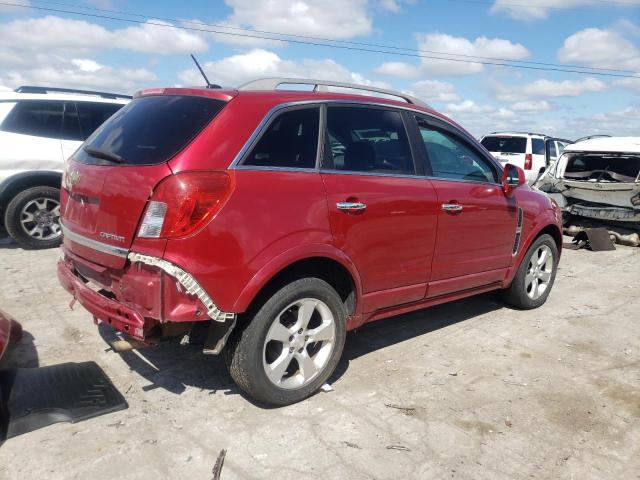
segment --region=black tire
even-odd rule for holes
[[[226,364],[232,378],[239,387],[260,403],[278,406],[284,406],[298,402],[314,394],[327,380],[337,367],[344,345],[346,334],[346,320],[347,314],[343,303],[337,292],[326,282],[317,278],[303,278],[290,283],[280,289],[263,303],[247,314],[246,327],[235,331],[227,344],[224,354]],[[265,344],[269,330],[282,311],[293,303],[308,298],[321,300],[329,309],[335,322],[335,337],[332,350],[324,367],[305,384],[297,388],[280,388],[268,378],[263,363]]]
[[[544,234],[534,240],[527,251],[509,288],[503,291],[503,299],[507,304],[520,309],[531,309],[538,308],[546,302],[554,283],[559,259],[558,249],[554,240],[550,235]],[[548,247],[553,256],[553,265],[550,278],[544,291],[538,298],[532,298],[527,294],[528,289],[526,278],[531,266],[532,259],[544,245]]]
[[[42,249],[56,247],[60,245],[63,237],[60,235],[55,238],[51,238],[45,239],[32,236],[27,233],[21,224],[21,213],[24,207],[30,202],[37,199],[48,199],[60,203],[60,190],[56,188],[47,186],[37,186],[22,191],[15,196],[9,203],[6,210],[4,220],[6,229],[9,235],[22,247],[26,249]],[[59,216],[56,221],[59,225]]]

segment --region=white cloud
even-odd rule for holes
[[[551,110],[552,106],[548,101],[544,100],[534,100],[532,101],[523,101],[515,103],[509,106],[513,111],[522,112],[538,112]]]
[[[27,0],[14,0],[10,3],[16,4],[14,5],[0,5],[0,13],[5,13],[19,11],[24,11],[24,9],[17,5],[29,6],[30,2]]]
[[[374,69],[375,73],[402,78],[415,78],[421,74],[431,77],[436,76],[456,76],[477,74],[484,71],[484,65],[480,63],[473,63],[474,57],[497,58],[508,60],[521,60],[529,56],[529,51],[522,45],[505,39],[495,38],[479,37],[472,41],[464,37],[457,37],[446,34],[435,33],[416,34],[418,48],[424,56],[420,60],[420,65],[415,65],[403,62],[385,62]],[[426,58],[426,55],[453,59],[447,60],[435,58]]]
[[[299,61],[285,60],[275,53],[264,49],[254,49],[246,53],[231,56],[215,61],[207,62],[202,66],[212,82],[228,86],[237,86],[247,81],[263,77],[277,77],[314,78],[363,84],[384,87],[389,86],[381,82],[372,82],[359,73],[352,72],[343,66],[330,59],[317,60],[313,59],[306,59]],[[188,85],[197,85],[202,84],[202,77],[196,69],[189,69],[179,73],[178,78],[181,83]]]
[[[51,16],[37,18],[19,19],[0,25],[0,65],[32,64],[34,59],[31,55],[60,55],[65,56],[84,55],[92,51],[116,48],[145,53],[152,53],[161,55],[200,52],[207,49],[207,43],[198,35],[182,30],[170,27],[167,22],[152,21],[163,25],[155,25],[148,22],[138,26],[121,29],[109,30],[100,25],[84,21]]]
[[[505,102],[518,102],[522,103],[532,99],[543,99],[561,97],[576,97],[584,93],[602,92],[608,89],[608,85],[601,81],[592,77],[588,77],[581,80],[575,80],[553,81],[545,79],[541,79],[528,83],[516,86],[508,86],[497,83],[493,83],[494,96],[497,100]]]
[[[204,39],[194,33],[175,27],[170,23],[157,20],[149,20],[140,26],[134,26],[112,32],[113,46],[117,48],[126,49],[144,53],[157,54],[183,54],[206,51],[208,47]]]
[[[398,13],[401,11],[401,7],[396,0],[380,0],[379,3],[382,9],[387,10],[394,13]]]
[[[422,80],[411,85],[410,89],[407,93],[414,95],[428,102],[456,102],[460,100],[453,84],[436,80]]]
[[[613,2],[605,3],[600,0],[530,0],[517,2],[512,0],[496,0],[493,4],[490,10],[491,13],[505,13],[512,18],[519,20],[532,21],[547,18],[551,10],[564,9],[570,9],[578,7],[593,6],[612,8],[613,7],[627,7],[631,8],[640,4],[640,0],[626,0],[623,2]]]
[[[508,60],[521,60],[529,56],[528,50],[521,44],[513,43],[508,40],[496,38],[479,37],[472,41],[463,37],[456,37],[446,34],[433,33],[425,35],[421,33],[417,35],[419,50],[455,54],[450,57],[460,61],[451,61],[428,58],[421,58],[422,71],[429,75],[467,75],[482,72],[484,68],[483,64],[469,62],[472,58],[462,57],[461,55],[467,56],[500,58]]]
[[[136,90],[146,87],[158,81],[157,76],[152,72],[143,68],[115,68],[99,64],[93,60],[84,58],[76,58],[69,61],[57,57],[47,65],[35,66],[31,68],[24,68],[17,70],[11,70],[0,76],[0,83],[14,88],[21,85],[34,84],[72,88],[110,90],[120,93],[132,93]]]
[[[420,68],[410,63],[391,61],[393,62],[385,62],[374,69],[374,72],[380,75],[391,76],[402,78],[417,78],[420,74]]]
[[[464,114],[473,113],[485,113],[489,112],[493,110],[493,108],[488,106],[483,106],[477,105],[474,101],[470,100],[465,100],[459,103],[450,103],[445,106],[445,112],[454,113],[460,113]]]
[[[632,90],[640,91],[640,78],[625,78],[614,81],[613,84],[614,86]]]
[[[573,34],[567,38],[558,53],[558,57],[561,62],[583,65],[588,67],[609,68],[636,71],[640,71],[640,49],[622,35],[619,31],[594,28],[588,28]]]
[[[233,9],[233,13],[221,23],[232,27],[246,27],[257,30],[295,35],[314,36],[335,39],[348,39],[356,36],[369,34],[372,30],[372,19],[369,12],[368,0],[272,0],[260,2],[253,0],[225,0],[226,4]],[[227,35],[216,35],[216,39],[221,42],[245,45],[249,44],[253,45],[260,44],[264,45],[264,41]]]
[[[619,110],[605,112],[594,115],[576,118],[568,121],[566,127],[571,133],[573,138],[577,138],[583,136],[597,134],[607,134],[619,136],[637,136],[640,129],[640,105],[632,105]]]
[[[524,95],[530,97],[574,97],[589,92],[601,92],[607,90],[607,85],[603,82],[592,77],[588,77],[583,80],[575,80],[553,81],[542,79],[538,80],[520,87]]]

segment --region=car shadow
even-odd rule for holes
[[[35,337],[29,332],[23,329],[20,340],[10,343],[0,363],[0,370],[10,370],[18,368],[35,368],[39,366],[39,358],[35,344]]]
[[[181,394],[190,386],[212,394],[220,392],[226,395],[240,394],[248,401],[261,408],[271,408],[257,403],[238,388],[228,374],[222,356],[204,355],[200,346],[194,345],[181,345],[177,342],[164,342],[158,345],[133,351],[118,353],[130,369],[150,382],[143,390],[148,391],[160,388],[175,394]],[[347,334],[346,344],[341,361],[329,381],[332,384],[346,373],[350,362],[357,358],[402,342],[504,307],[496,298],[494,294],[490,293],[393,317],[369,324]],[[108,325],[99,324],[99,333],[107,344],[119,338],[114,329]]]
[[[15,249],[19,248],[18,244],[9,236],[4,231],[0,231],[0,249]]]

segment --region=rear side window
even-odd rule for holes
[[[17,103],[2,123],[1,130],[7,132],[51,138],[60,138],[61,134],[63,115],[63,102],[57,101],[33,100],[22,100]]]
[[[82,102],[76,102],[79,122],[83,137],[85,139],[90,136],[93,132],[124,105],[118,104]]]
[[[306,168],[313,169],[316,165],[320,116],[318,107],[285,111],[277,116],[271,123],[258,142],[244,161],[242,165],[288,168]]]
[[[527,137],[499,136],[487,136],[482,139],[481,143],[489,152],[512,153],[526,153],[527,141]]]
[[[545,145],[543,140],[541,139],[536,138],[532,138],[532,154],[539,155],[544,155],[545,153]]]
[[[557,154],[556,145],[554,141],[550,141],[548,142],[549,152],[549,156],[552,158],[557,157]]]
[[[189,144],[200,132],[221,110],[226,105],[224,101],[198,96],[151,96],[137,98],[119,110],[86,140],[85,146],[89,149],[98,150],[121,159],[120,164],[131,165],[152,165],[166,162]],[[74,160],[85,163],[98,164],[113,164],[89,154],[85,149],[80,149],[74,156]],[[86,125],[94,125],[95,121]]]
[[[401,114],[396,111],[376,108],[356,107],[329,107],[327,117],[327,130],[329,153],[325,159],[325,168],[345,171],[390,174],[414,174],[415,170],[408,140]]]

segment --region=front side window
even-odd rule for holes
[[[35,100],[24,100],[18,102],[2,123],[1,130],[7,132],[51,138],[60,138],[62,126],[63,114],[63,102],[57,101]]]
[[[242,165],[288,168],[315,168],[317,156],[319,129],[319,120],[320,116],[318,107],[313,107],[286,111],[275,118],[244,161]]]
[[[430,126],[424,122],[419,121],[420,133],[426,149],[428,159],[432,169],[432,176],[438,178],[468,181],[497,182],[496,172],[482,156],[473,150],[463,141],[450,133]]]
[[[412,155],[401,114],[396,111],[377,108],[357,107],[329,107],[327,111],[327,134],[329,147],[325,160],[324,168],[342,171],[410,175],[415,173]]]

